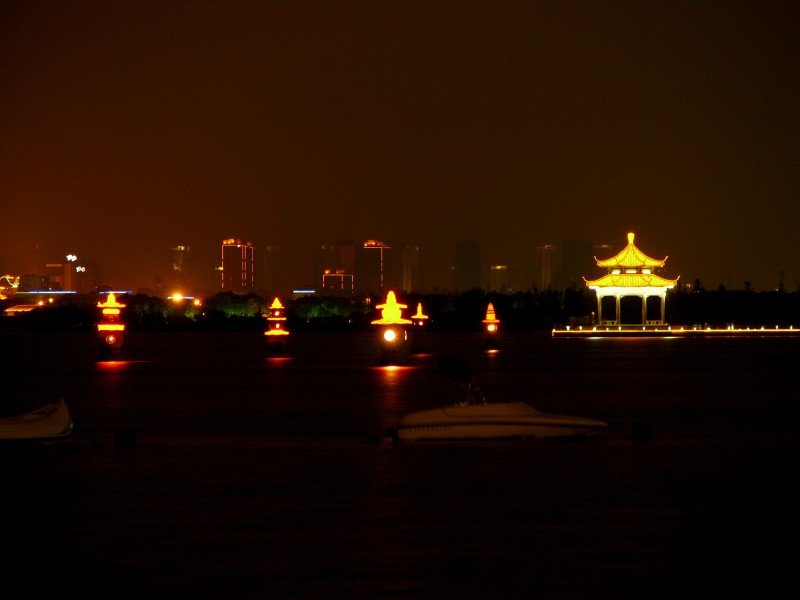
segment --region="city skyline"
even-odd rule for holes
[[[492,264],[484,259],[481,244],[474,240],[458,240],[451,250],[452,259],[444,279],[431,281],[420,246],[408,245],[395,248],[379,240],[337,240],[313,245],[309,265],[297,272],[287,272],[282,261],[283,250],[276,246],[258,247],[246,240],[227,238],[218,242],[216,263],[199,264],[191,257],[194,253],[189,245],[178,245],[165,252],[160,268],[167,274],[144,284],[121,285],[105,276],[106,272],[115,270],[100,262],[68,253],[60,262],[42,262],[36,273],[3,273],[19,279],[22,287],[33,289],[71,289],[82,293],[101,286],[147,293],[196,293],[211,294],[222,291],[286,294],[302,289],[322,294],[381,294],[387,290],[418,293],[462,292],[477,288],[497,292],[509,292],[583,287],[588,280],[599,275],[602,270],[596,263],[622,248],[625,244],[603,244],[574,240],[540,246],[524,265]],[[694,287],[698,282],[706,289],[718,289],[701,278],[689,279],[665,265],[659,272],[679,279],[682,287]],[[791,287],[784,281],[762,290],[746,279],[741,286],[725,289],[760,291],[800,291],[800,284]],[[647,243],[637,238],[637,244],[643,245],[651,255],[669,257],[647,248]],[[382,250],[378,261],[376,247]]]
[[[308,273],[313,245],[332,239],[383,240],[397,248],[418,246],[428,287],[450,278],[458,240],[475,239],[481,246],[484,264],[526,269],[541,247],[575,239],[617,247],[631,230],[652,255],[668,255],[670,274],[715,288],[795,289],[800,279],[798,140],[800,81],[800,6],[790,2],[737,2],[493,3],[305,2],[165,3],[120,1],[79,4],[7,2],[0,6],[0,104],[3,108],[0,188],[5,230],[0,238],[0,270],[28,273],[69,253],[104,264],[104,276],[120,287],[150,287],[172,275],[163,255],[178,244],[190,246],[195,264],[215,264],[220,240],[233,235],[258,247],[280,247],[279,265],[285,273]]]

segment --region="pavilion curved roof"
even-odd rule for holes
[[[608,259],[600,260],[595,257],[597,266],[611,268],[615,267],[626,268],[655,267],[664,267],[668,256],[661,260],[655,259],[648,256],[639,250],[634,244],[634,233],[628,233],[628,243],[626,247],[616,255]]]
[[[655,274],[633,273],[622,273],[620,274],[607,274],[600,278],[595,280],[587,280],[584,278],[587,287],[621,287],[628,288],[657,287],[670,288],[675,286],[679,278],[673,280],[667,279]]]

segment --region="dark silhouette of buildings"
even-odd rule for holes
[[[456,248],[455,275],[456,291],[462,292],[468,290],[482,287],[481,279],[481,248],[477,241],[471,240],[462,240],[457,242]]]

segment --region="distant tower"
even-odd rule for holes
[[[366,293],[377,293],[382,295],[387,284],[386,278],[388,270],[391,246],[378,240],[367,240],[363,244],[361,249],[357,256],[356,273],[356,284],[358,291]]]
[[[357,248],[356,242],[349,240],[340,240],[332,244],[327,244],[315,247],[313,253],[312,280],[317,287],[322,280],[324,288],[329,292],[336,290],[343,292],[349,289],[351,293],[355,277]]]
[[[477,288],[481,288],[481,248],[477,241],[469,240],[462,240],[457,243],[456,250],[455,272],[456,278],[456,291],[461,292]]]
[[[559,251],[559,267],[553,283],[554,288],[560,290],[582,288],[584,284],[582,277],[583,273],[591,272],[595,267],[593,246],[590,242],[575,240],[566,240],[561,243]]]
[[[189,251],[189,246],[181,245],[172,248],[172,269],[174,273],[183,273],[188,263]]]
[[[172,284],[179,286],[185,284],[188,265],[189,263],[189,246],[179,245],[171,249],[172,279]]]
[[[508,267],[504,265],[492,265],[490,268],[490,291],[505,293],[509,291]]]
[[[334,245],[334,255],[335,261],[334,268],[338,270],[342,270],[347,273],[354,273],[356,268],[357,245],[355,241],[349,240],[339,240]]]
[[[222,241],[221,253],[222,265],[221,289],[228,291],[253,291],[255,286],[255,262],[254,257],[255,249],[250,242],[242,243],[239,239],[230,238]]]
[[[556,246],[547,244],[546,245],[537,247],[537,261],[536,270],[538,274],[536,283],[539,290],[546,290],[552,286],[552,270],[553,256]]]
[[[407,245],[403,248],[402,265],[402,289],[406,292],[417,292],[421,291],[420,254],[419,246],[415,245]]]
[[[270,245],[266,245],[261,253],[259,276],[260,288],[264,291],[269,292],[275,296],[280,290],[278,289],[280,285],[278,268],[280,249],[278,246]]]

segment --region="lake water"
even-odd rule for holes
[[[234,334],[128,334],[121,363],[98,363],[96,338],[81,334],[3,334],[3,390],[0,403],[5,411],[65,397],[79,430],[65,445],[0,445],[5,584],[36,593],[71,593],[80,597],[185,598],[613,598],[715,597],[732,592],[771,597],[793,582],[800,496],[800,400],[797,383],[800,338],[706,339],[564,339],[522,334],[501,337],[498,353],[485,353],[479,334],[431,334],[403,368],[378,367],[377,340],[370,334],[295,334],[285,357],[270,358],[261,336]],[[525,400],[541,410],[603,419],[616,430],[592,439],[405,444],[385,440],[382,433],[404,413],[457,401],[458,385],[440,372],[438,359],[449,354],[468,364],[489,400]],[[627,435],[635,423],[648,424],[652,440],[635,442]]]

